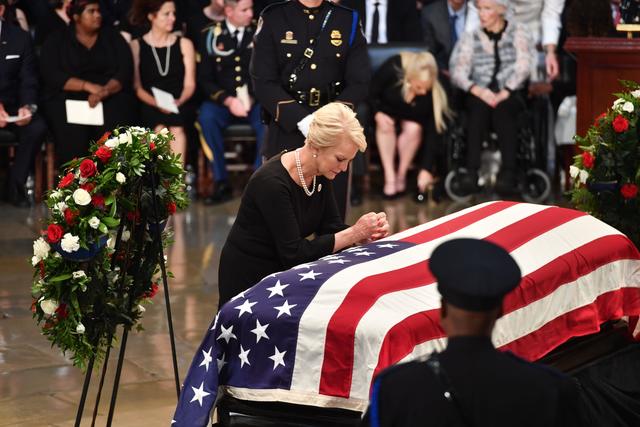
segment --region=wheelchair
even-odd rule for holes
[[[522,199],[531,203],[541,203],[547,200],[551,193],[551,181],[546,172],[536,166],[540,164],[536,142],[533,129],[533,114],[526,108],[518,117],[518,134],[517,141],[518,145],[516,169],[517,173],[517,193],[521,194]],[[449,170],[444,183],[446,193],[454,201],[464,203],[470,202],[474,195],[465,193],[461,187],[461,177],[468,172],[464,166],[466,162],[466,113],[461,113],[460,118],[450,132],[447,146],[448,154]],[[493,132],[489,132],[484,141],[481,158],[481,166],[478,171],[478,186],[480,190],[479,194],[492,195],[501,162],[497,141],[497,135]]]

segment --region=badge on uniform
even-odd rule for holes
[[[222,32],[222,29],[220,25],[219,24],[215,26],[213,32],[214,36],[218,37]]]
[[[297,44],[298,42],[297,40],[293,38],[294,36],[292,31],[286,31],[285,34],[285,38],[280,41],[281,43],[286,44]]]
[[[332,45],[337,46],[335,47],[341,46],[342,42],[342,36],[340,31],[338,30],[332,30],[330,36],[331,40],[330,41]]]

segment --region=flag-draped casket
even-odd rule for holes
[[[239,399],[254,401],[274,401],[363,411],[366,407],[373,377],[381,370],[395,363],[412,360],[444,348],[446,341],[439,323],[440,294],[426,262],[434,248],[443,241],[459,237],[471,237],[489,240],[507,249],[521,268],[523,279],[519,287],[507,296],[504,303],[504,315],[497,324],[492,338],[496,346],[530,360],[538,359],[572,337],[595,333],[604,321],[640,314],[640,254],[633,244],[617,230],[583,212],[551,206],[499,201],[482,204],[404,231],[377,242],[348,249],[337,254],[269,276],[225,305],[210,325],[188,372],[174,418],[174,426],[206,425],[218,393],[227,393]]]

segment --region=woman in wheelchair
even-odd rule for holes
[[[508,0],[476,0],[481,28],[463,35],[453,50],[450,62],[451,78],[454,85],[467,92],[464,107],[468,117],[467,128],[467,167],[468,173],[461,177],[461,189],[469,194],[478,192],[478,171],[483,140],[491,127],[496,132],[502,157],[502,166],[497,178],[495,189],[500,194],[506,195],[512,193],[517,189],[516,176],[517,135],[518,131],[517,118],[526,105],[520,93],[529,77],[533,56],[533,46],[525,28],[516,23],[506,19],[509,5]]]
[[[407,172],[425,134],[425,143],[433,145],[446,128],[445,118],[450,115],[446,94],[438,80],[438,68],[434,57],[428,52],[403,52],[387,59],[374,75],[371,83],[370,100],[376,125],[376,139],[384,174],[383,198],[392,199],[405,193]],[[426,169],[422,176],[425,186],[432,186],[434,176]],[[399,158],[397,170],[395,166],[396,150]],[[430,147],[425,146],[424,150],[432,151]]]

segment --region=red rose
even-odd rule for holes
[[[154,142],[150,142],[149,145],[150,150],[152,151],[156,149],[155,143]]]
[[[90,193],[95,189],[95,184],[90,182],[80,185],[80,188],[85,190]]]
[[[109,137],[111,133],[110,131],[106,131],[97,142],[98,145],[100,145],[104,144]]]
[[[176,206],[175,202],[172,201],[168,203],[166,207],[169,214],[171,215],[175,213],[176,211]]]
[[[75,177],[73,173],[70,172],[62,178],[58,185],[58,188],[64,188],[70,185],[73,181]]]
[[[78,216],[79,212],[69,208],[64,211],[64,217],[66,222],[69,226],[73,226],[75,223],[76,217]]]
[[[601,114],[597,117],[596,118],[594,122],[594,126],[599,127],[600,121],[606,117],[607,113],[606,112]]]
[[[629,124],[628,120],[621,115],[619,115],[613,120],[612,125],[615,132],[620,133],[624,132],[628,129],[629,125]]]
[[[81,162],[80,167],[80,171],[81,177],[86,178],[96,175],[97,169],[95,162],[89,159],[86,159]]]
[[[64,233],[64,231],[62,227],[56,224],[50,224],[47,229],[47,240],[51,243],[58,243],[61,239]]]
[[[157,283],[153,282],[151,285],[151,290],[147,291],[144,296],[147,298],[152,298],[157,294],[159,287]]]
[[[582,154],[582,156],[583,166],[588,169],[592,169],[594,165],[595,159],[595,157],[590,152],[586,151],[585,150]]]
[[[95,153],[94,153],[96,157],[98,157],[101,162],[104,163],[108,162],[112,154],[112,153],[111,149],[105,146],[101,146],[101,147],[97,149]]]
[[[68,316],[68,311],[67,306],[65,303],[61,303],[55,311],[55,313],[59,319],[66,319]]]
[[[627,183],[622,186],[620,190],[621,195],[626,199],[632,199],[636,197],[638,192],[638,186],[635,184]]]
[[[94,194],[92,197],[92,201],[93,205],[97,208],[102,209],[105,207],[105,199],[103,195],[99,194]]]

